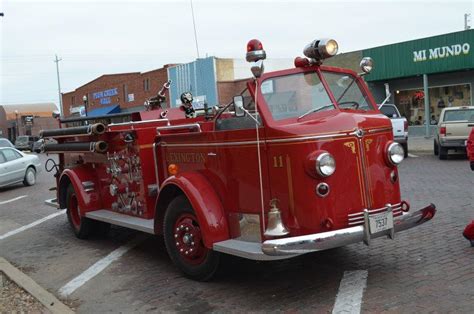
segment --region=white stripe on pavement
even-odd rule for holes
[[[420,156],[416,155],[413,154],[409,153],[408,153],[408,157],[414,158],[418,158]]]
[[[0,240],[2,240],[9,237],[31,228],[48,220],[65,213],[66,211],[65,209],[50,215],[26,225],[6,233],[2,235],[0,235]]]
[[[356,314],[361,312],[361,308],[363,293],[366,285],[368,274],[368,270],[358,270],[354,271],[345,271],[342,279],[340,283],[339,291],[338,291],[335,304],[332,313],[352,313]]]
[[[88,281],[97,275],[110,265],[113,262],[117,260],[126,253],[149,237],[149,235],[141,234],[126,244],[116,249],[100,260],[98,261],[78,276],[73,279],[65,285],[58,291],[60,296],[64,297],[68,296],[83,285]]]
[[[3,205],[17,200],[27,197],[27,195],[23,195],[9,200],[3,201],[0,202],[0,205]]]

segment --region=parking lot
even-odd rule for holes
[[[368,276],[362,298],[362,312],[471,312],[474,301],[474,250],[461,234],[466,224],[474,218],[474,175],[464,158],[454,157],[442,162],[430,154],[420,155],[408,159],[399,167],[403,198],[408,199],[414,210],[431,202],[437,205],[438,211],[434,221],[397,235],[395,240],[382,239],[374,240],[370,247],[360,244],[302,256],[290,260],[275,262],[255,262],[229,256],[224,259],[223,267],[215,280],[207,283],[195,282],[185,278],[176,270],[167,256],[162,239],[117,227],[105,238],[92,238],[86,241],[75,238],[64,214],[48,217],[59,212],[42,202],[55,195],[47,189],[55,184],[52,175],[43,171],[34,187],[16,186],[0,190],[0,255],[18,267],[50,292],[73,303],[79,312],[138,312],[159,311],[226,312],[273,311],[331,312],[334,308],[343,277],[353,271],[361,271]],[[46,217],[50,218],[32,227],[3,238],[8,233]],[[83,275],[92,265],[96,275],[89,278]],[[120,249],[121,254],[112,259],[109,254]],[[96,263],[105,259],[110,262],[99,268]],[[78,276],[84,280],[70,284]]]

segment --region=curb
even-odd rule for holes
[[[39,285],[32,279],[28,276],[15,267],[6,260],[0,256],[0,271],[4,273],[7,277],[29,293],[34,297],[47,308],[47,309],[53,313],[66,313],[70,314],[74,313],[72,310],[60,301],[52,294],[47,291]]]

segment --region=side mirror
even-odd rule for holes
[[[60,112],[56,110],[52,112],[52,116],[54,119],[58,119],[56,118],[60,117]]]
[[[244,100],[243,96],[239,95],[240,96],[235,96],[233,97],[233,101],[235,109],[235,114],[237,117],[241,117],[245,115],[245,111],[243,107],[244,105]]]

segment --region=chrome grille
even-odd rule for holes
[[[364,223],[364,212],[362,211],[357,213],[348,214],[348,225],[351,226],[360,225]],[[402,215],[401,204],[402,203],[397,203],[399,204],[394,204],[390,207],[392,207],[393,217],[397,217]],[[388,207],[383,207],[381,208],[369,210],[369,215],[371,215],[381,213],[386,211]]]

